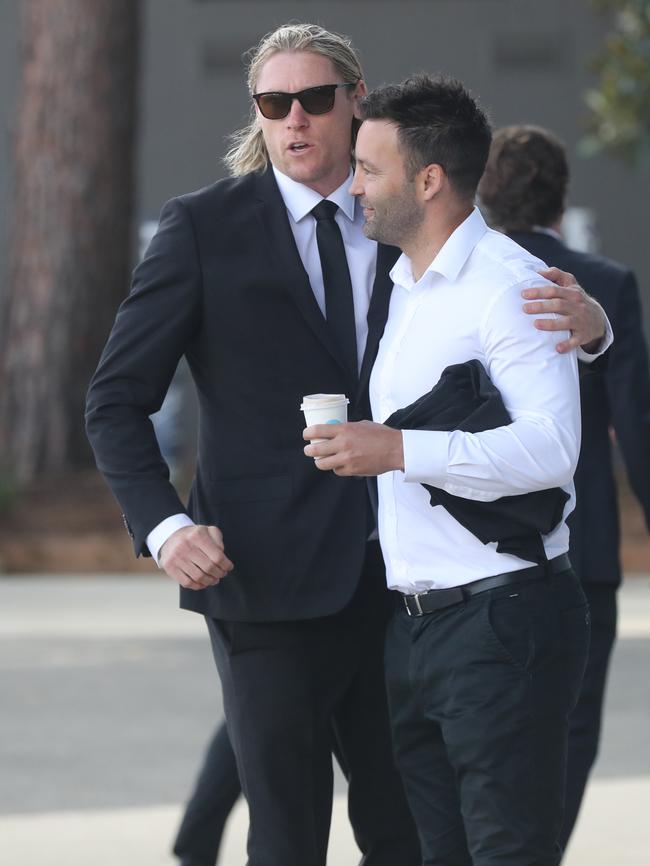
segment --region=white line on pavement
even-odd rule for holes
[[[3,859],[14,866],[86,866],[91,863],[95,866],[171,866],[177,862],[170,853],[171,842],[180,818],[180,806],[154,806],[143,808],[65,812],[0,816]],[[650,847],[650,831],[647,820],[650,803],[650,777],[598,780],[591,784],[576,831],[565,861],[566,866],[646,866]],[[328,866],[356,866],[359,856],[347,819],[345,794],[335,797]],[[248,822],[246,806],[240,802],[236,807],[227,826],[219,866],[241,866],[245,859],[245,841]]]

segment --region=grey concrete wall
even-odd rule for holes
[[[463,79],[487,106],[495,125],[530,121],[553,128],[568,145],[573,171],[571,203],[595,210],[602,252],[633,265],[641,280],[647,329],[650,335],[650,255],[648,251],[645,206],[649,176],[632,172],[606,156],[584,161],[575,153],[586,111],[581,96],[593,79],[588,66],[606,34],[606,20],[595,14],[589,0],[452,0],[320,0],[255,0],[145,0],[141,76],[141,130],[138,154],[138,220],[155,218],[167,197],[207,184],[224,174],[221,163],[227,134],[246,121],[248,106],[240,55],[266,31],[291,19],[311,20],[351,35],[361,52],[369,85],[399,79],[416,70],[445,71]],[[0,0],[0,92],[2,123],[0,159],[0,273],[5,261],[4,235],[7,185],[7,146],[14,102],[17,56],[14,34],[19,0]]]

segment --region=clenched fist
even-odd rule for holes
[[[216,585],[235,567],[225,554],[221,531],[215,526],[196,525],[183,527],[175,531],[162,546],[159,557],[160,565],[171,578],[187,589],[200,590]]]

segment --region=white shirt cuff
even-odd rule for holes
[[[177,530],[183,527],[195,525],[191,518],[187,515],[183,513],[179,513],[170,516],[157,525],[146,537],[146,543],[152,557],[160,569],[159,556],[160,550],[167,539]]]
[[[412,430],[402,430],[404,465],[404,480],[408,482],[422,482],[435,485],[437,480],[442,482],[446,477],[448,470],[449,433],[442,431]]]
[[[612,327],[601,305],[592,298],[602,311],[605,319],[605,333],[600,343],[596,352],[592,353],[585,352],[582,347],[578,347],[577,352],[577,356],[578,360],[586,364],[590,364],[604,353],[612,345],[614,338]]]

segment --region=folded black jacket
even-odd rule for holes
[[[503,497],[489,503],[455,496],[428,484],[422,484],[429,493],[432,506],[441,505],[462,525],[484,543],[497,542],[497,552],[515,555],[523,560],[540,563],[547,561],[541,536],[552,532],[562,518],[564,506],[569,497],[561,487]],[[398,429],[445,431],[457,430],[474,433],[510,424],[512,420],[497,389],[479,360],[471,360],[464,363],[446,367],[433,389],[408,406],[395,412],[385,421],[386,425]]]

